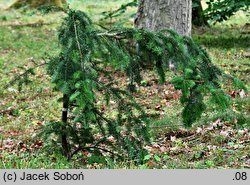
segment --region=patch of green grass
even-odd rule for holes
[[[123,4],[125,4],[132,1],[128,0],[118,0],[120,1],[114,0],[108,0],[110,1],[104,0],[99,0],[95,1],[89,0],[82,0],[78,1],[68,0],[69,3],[71,8],[76,9],[78,9],[84,11],[89,15],[90,15],[93,20],[96,21],[97,21],[103,17],[102,13],[106,11],[112,11],[118,9]],[[128,12],[136,12],[136,8],[130,8],[129,7]],[[132,20],[130,20],[131,21],[132,23]],[[131,23],[129,24],[132,25]]]
[[[36,152],[32,153],[26,152],[24,152],[17,155],[15,154],[3,153],[2,159],[0,165],[0,169],[29,169],[27,168],[36,169],[67,169],[72,168],[73,163],[69,162],[65,157],[57,155],[58,156],[49,156],[43,153]]]

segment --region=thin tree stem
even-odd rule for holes
[[[68,119],[68,112],[69,104],[69,100],[68,96],[64,94],[63,97],[63,101],[62,118],[62,122],[64,123],[63,130],[64,131],[66,130],[66,126]],[[63,132],[61,136],[61,139],[63,151],[65,156],[69,158],[70,152],[69,145],[67,140],[67,136],[65,132]]]

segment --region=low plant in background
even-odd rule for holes
[[[213,0],[210,0],[206,3],[208,4],[208,8],[204,10],[204,12],[206,19],[213,23],[220,22],[227,20],[237,12],[241,10],[245,11],[249,11],[250,1],[248,0],[221,0],[217,1]]]

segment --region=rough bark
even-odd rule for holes
[[[66,3],[66,0],[18,0],[14,2],[10,7],[11,8],[20,8],[25,6],[29,6],[33,8],[36,8],[43,5],[53,5],[59,7],[61,7],[62,8],[64,3]]]
[[[184,35],[191,36],[192,18],[192,0],[140,0],[140,4],[138,10],[137,17],[135,21],[135,26],[141,28],[146,28],[154,31],[158,31],[164,29],[171,29],[175,30],[178,34]]]

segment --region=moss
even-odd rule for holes
[[[17,9],[22,7],[27,6],[34,8],[36,8],[43,5],[53,5],[59,7],[63,7],[63,4],[66,3],[66,0],[38,0],[40,1],[34,0],[18,0],[14,2],[10,7],[11,8]]]

